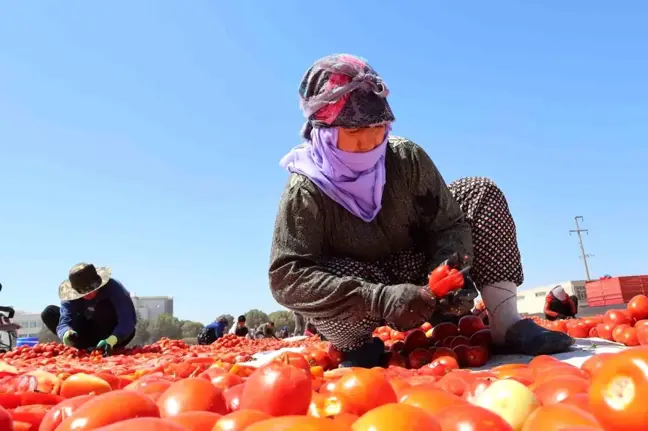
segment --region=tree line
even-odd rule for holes
[[[143,345],[152,343],[161,339],[161,338],[194,340],[203,328],[203,323],[189,320],[182,320],[168,314],[161,314],[152,320],[142,319],[138,314],[138,319],[136,327],[136,334],[130,345]],[[251,329],[255,328],[269,321],[273,321],[277,329],[287,326],[289,334],[292,334],[295,328],[294,320],[291,312],[284,310],[277,311],[267,314],[259,309],[252,309],[245,313],[246,319],[246,325]],[[57,337],[44,327],[43,327],[38,335],[39,341],[43,343],[53,341],[58,341]],[[229,328],[236,323],[235,317],[230,314],[214,316],[214,319],[223,316],[227,319]]]

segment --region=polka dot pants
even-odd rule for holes
[[[510,281],[520,285],[524,282],[520,254],[517,244],[516,229],[504,194],[491,179],[480,177],[466,177],[450,183],[449,188],[471,226],[474,252],[471,275],[477,287],[502,281]],[[337,276],[351,276],[360,277],[371,283],[393,284],[410,283],[424,285],[427,278],[425,253],[401,252],[393,255],[383,261],[367,263],[345,258],[336,258],[329,261],[323,268]],[[382,323],[378,320],[367,318],[361,321],[353,323],[340,320],[313,319],[314,326],[335,346],[342,351],[351,351],[370,341],[374,329]]]

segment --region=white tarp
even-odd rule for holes
[[[570,351],[558,354],[551,355],[562,361],[578,367],[587,359],[595,354],[604,353],[616,353],[626,348],[624,345],[597,338],[589,338],[585,339],[577,339],[575,344]],[[244,364],[249,366],[258,367],[267,364],[284,352],[301,352],[304,348],[296,347],[287,347],[275,351],[263,352],[253,355],[254,360]],[[495,355],[488,364],[478,369],[489,369],[499,365],[513,363],[528,363],[534,357],[523,355]],[[293,337],[285,341],[298,341],[307,337]]]

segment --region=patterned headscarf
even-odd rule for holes
[[[311,140],[311,132],[313,127],[327,128],[331,127],[360,128],[391,123],[395,119],[391,109],[386,99],[389,93],[388,87],[382,79],[364,59],[347,54],[336,54],[319,59],[308,69],[301,82],[299,89],[302,110],[307,120],[301,132],[303,139]]]

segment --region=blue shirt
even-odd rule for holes
[[[214,321],[206,326],[207,329],[213,329],[215,332],[217,338],[223,337],[225,330],[227,324],[222,322]]]
[[[85,319],[84,314],[85,310],[96,305],[98,302],[106,300],[111,302],[115,310],[117,318],[117,324],[114,329],[112,334],[120,341],[131,335],[135,329],[136,321],[136,315],[135,308],[129,293],[120,282],[111,278],[107,284],[99,289],[96,296],[91,299],[86,299],[82,298],[70,301],[62,301],[60,309],[60,317],[57,332],[58,337],[62,338],[66,331],[70,329],[77,331],[81,330]]]

